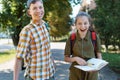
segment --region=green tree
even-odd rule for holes
[[[98,31],[100,35],[102,42],[103,45],[104,43],[107,49],[108,49],[108,45],[113,45],[115,47],[117,45],[118,45],[120,49],[120,27],[119,29],[120,21],[120,17],[119,10],[120,12],[120,7],[119,3],[120,5],[120,0],[95,0],[96,4],[97,4],[97,8],[93,10],[91,10],[87,13],[91,13],[90,14],[93,18],[96,28]],[[76,4],[74,5],[81,4],[86,0],[84,0],[70,0],[70,2]],[[84,6],[83,9],[84,11]],[[88,7],[89,9],[89,6]]]
[[[119,27],[120,23],[120,17],[119,10],[120,12],[120,7],[119,3],[120,5],[120,0],[96,0],[97,5],[97,9],[96,9],[92,11],[90,11],[90,13],[95,20],[94,21],[96,22],[94,22],[98,31],[100,34],[103,44],[105,44],[105,45],[108,50],[108,45],[114,45],[112,46],[118,45],[120,48],[120,31]]]
[[[26,23],[27,25],[28,19],[28,17],[26,17],[25,10],[25,1],[23,0],[18,0],[20,1],[16,0],[2,0],[3,8],[2,12],[0,14],[0,21],[1,27],[8,29],[10,29],[10,33],[12,38],[14,42],[14,44],[16,47],[19,40],[19,36],[18,36],[22,28]]]
[[[31,18],[27,17],[26,12],[26,1],[24,0],[2,0],[1,2],[3,5],[3,9],[1,13],[0,14],[0,21],[1,27],[3,27],[7,29],[8,28],[9,28],[12,36],[13,42],[14,40],[14,45],[16,46],[19,40],[19,36],[18,36],[21,30],[25,25],[29,23],[30,19]],[[70,25],[69,24],[70,19],[69,15],[71,14],[71,9],[72,11],[69,1],[65,0],[64,1],[58,0],[42,0],[44,1],[45,11],[46,15],[45,13],[44,20],[48,22],[49,22],[50,28],[51,26],[51,35],[55,37],[57,36],[61,36],[66,34],[67,33],[68,33]]]
[[[44,2],[45,4],[45,6],[44,4],[46,13],[45,16],[46,14],[45,18],[47,22],[48,20],[50,27],[51,25],[51,36],[58,37],[59,35],[59,37],[63,35],[66,35],[70,30],[70,20],[71,20],[69,16],[71,14],[72,10],[70,3],[66,0],[48,0]]]

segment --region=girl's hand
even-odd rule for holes
[[[87,65],[87,62],[82,58],[78,57],[74,57],[75,60],[78,64],[82,66]]]

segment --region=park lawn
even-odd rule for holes
[[[9,50],[4,52],[0,52],[0,64],[10,60],[14,58],[15,58],[15,50],[13,49],[11,50]]]
[[[108,66],[115,71],[120,73],[120,53],[116,54],[117,53],[103,53],[102,55],[103,59],[104,59],[109,62]]]

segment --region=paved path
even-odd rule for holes
[[[10,39],[0,39],[0,52],[1,52],[12,49],[13,48],[15,47],[12,45],[12,40]]]
[[[56,80],[68,80],[69,69],[68,69],[70,65],[70,64],[63,61],[64,59],[64,55],[63,57],[64,53],[64,49],[65,43],[61,43],[57,42],[59,43],[51,43],[51,47],[54,59],[55,59],[56,67],[56,72],[55,76]],[[11,80],[13,79],[12,75],[13,77],[13,71],[14,59],[12,60],[7,62],[3,64],[0,64],[0,80]],[[117,80],[118,76],[117,77],[116,73],[114,73],[111,69],[110,70],[107,66],[103,68],[100,72],[99,76],[99,80]],[[18,80],[24,80],[23,75],[24,71],[21,71],[20,74],[20,79]]]

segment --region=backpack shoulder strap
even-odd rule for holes
[[[48,23],[45,22],[44,25],[45,23],[46,28],[48,31],[49,33],[50,28]]]
[[[76,36],[76,34],[75,33],[71,33],[70,38],[70,57],[72,57],[73,50],[72,50],[75,42]]]
[[[95,58],[96,57],[97,59],[97,39],[96,32],[95,31],[91,31],[91,35],[92,43],[94,47]]]

